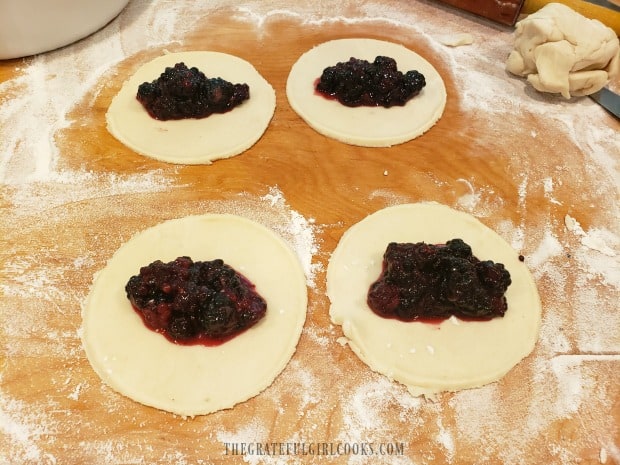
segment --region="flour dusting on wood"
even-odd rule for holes
[[[3,216],[0,273],[0,464],[206,464],[230,459],[259,464],[304,463],[307,457],[249,454],[227,457],[226,444],[278,442],[404,443],[404,454],[374,457],[376,464],[513,463],[620,463],[618,416],[607,414],[617,408],[619,392],[620,317],[617,311],[620,245],[618,190],[619,127],[589,99],[564,100],[532,93],[521,79],[505,75],[504,65],[512,38],[510,31],[462,17],[431,2],[327,1],[284,7],[276,0],[184,2],[136,0],[107,27],[80,42],[48,54],[15,61],[12,77],[0,83],[0,210]],[[128,59],[145,51],[182,45],[211,15],[222,15],[254,32],[258,41],[270,41],[271,28],[283,22],[298,28],[365,27],[395,32],[393,39],[423,45],[456,91],[448,97],[455,112],[470,124],[461,136],[464,142],[489,154],[490,160],[478,160],[512,182],[500,188],[466,173],[452,173],[452,154],[435,154],[446,159],[444,171],[418,174],[444,202],[480,218],[522,253],[540,289],[544,310],[540,340],[533,354],[498,382],[478,389],[443,395],[435,403],[411,397],[405,388],[371,371],[337,341],[341,332],[329,322],[322,281],[329,253],[322,240],[351,225],[319,223],[319,213],[299,210],[278,183],[264,184],[259,193],[214,191],[214,198],[176,199],[193,187],[183,183],[184,168],[172,166],[121,173],[62,164],[63,160],[91,155],[62,153],[62,131],[88,129],[88,123],[72,119],[75,107],[90,108],[105,87],[104,76],[122,81],[127,77],[109,73]],[[259,222],[279,233],[300,258],[310,291],[309,317],[296,355],[274,384],[254,400],[204,418],[182,419],[134,404],[101,384],[88,365],[79,339],[80,309],[93,277],[117,247],[138,231],[167,218],[167,210],[179,215],[210,212],[239,214]],[[386,183],[407,175],[390,168],[388,151],[380,153],[385,159],[367,201],[379,206],[433,199],[393,189]],[[472,44],[461,47],[445,46],[446,35],[467,34]],[[353,455],[320,457],[335,463],[364,463],[366,457]],[[37,370],[22,374],[17,360],[32,360]],[[258,150],[269,171],[272,154]],[[417,161],[413,153],[410,172],[415,173]],[[320,197],[319,191],[304,194]]]

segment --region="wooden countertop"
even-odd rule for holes
[[[322,2],[292,6],[283,0],[266,2],[217,2],[200,6],[159,1],[135,1],[103,30],[75,44],[41,56],[0,62],[0,365],[0,464],[126,464],[339,463],[468,464],[481,463],[620,464],[620,339],[617,308],[619,235],[618,168],[620,123],[587,98],[566,100],[537,93],[502,68],[511,47],[511,30],[427,1]],[[136,404],[103,385],[88,363],[79,341],[80,309],[94,275],[121,244],[137,232],[166,219],[211,211],[239,213],[277,227],[290,242],[299,239],[299,219],[306,235],[295,247],[311,251],[308,318],[295,356],[269,389],[232,409],[188,420]],[[372,372],[337,340],[342,332],[329,321],[324,277],[328,259],[344,231],[365,216],[390,204],[433,200],[473,214],[509,241],[526,259],[539,287],[544,309],[541,338],[534,352],[499,382],[482,388],[443,396],[435,403],[410,397],[405,388]],[[249,60],[277,91],[275,118],[260,141],[244,154],[206,166],[174,166],[139,156],[116,141],[105,129],[105,112],[112,97],[137,66],[165,50],[220,50]],[[358,36],[401,42],[430,61],[445,79],[449,99],[443,117],[428,133],[408,143],[385,149],[353,147],[325,138],[308,127],[289,107],[284,90],[288,71],[299,55],[325,40]],[[471,32],[474,44],[453,48],[440,44],[440,35]],[[258,451],[256,443],[275,445]]]

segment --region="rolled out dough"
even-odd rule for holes
[[[235,215],[208,214],[170,220],[139,233],[121,247],[97,276],[83,308],[82,339],[87,356],[94,369],[104,382],[120,393],[140,403],[184,416],[200,415],[231,407],[256,395],[269,386],[284,368],[294,353],[306,317],[307,293],[304,273],[297,257],[286,243],[270,230],[255,222]],[[140,317],[132,308],[123,288],[130,277],[138,272],[140,267],[158,259],[167,262],[184,255],[200,260],[222,259],[254,283],[257,291],[267,301],[267,313],[261,321],[240,335],[218,346],[185,346],[173,344],[161,335],[146,328]]]
[[[204,51],[188,51],[165,54],[143,65],[123,85],[120,91],[113,99],[106,114],[108,131],[121,142],[138,153],[162,161],[180,164],[209,164],[215,160],[235,156],[245,151],[259,140],[267,128],[275,110],[276,100],[275,91],[250,63],[240,58],[220,52]],[[205,118],[162,121],[152,118],[137,100],[136,96],[139,85],[156,79],[166,68],[182,61],[189,67],[196,67],[209,78],[220,77],[233,83],[247,83],[250,88],[250,99],[227,113],[211,115]]]
[[[330,315],[332,322],[341,326],[348,345],[371,369],[405,385],[413,395],[433,396],[442,391],[454,391],[481,386],[499,379],[532,351],[538,338],[541,314],[541,304],[536,286],[525,264],[519,260],[518,255],[500,236],[471,216],[437,203],[419,203],[395,206],[378,211],[351,227],[342,237],[329,262],[327,273],[327,293],[331,302]],[[504,317],[486,321],[462,321],[453,317],[438,324],[419,322],[405,322],[379,317],[367,306],[366,299],[369,287],[378,277],[381,271],[383,254],[389,242],[412,242],[443,243],[454,238],[461,238],[472,247],[473,253],[481,260],[489,259],[504,264],[511,274],[512,282],[507,292],[508,309]]]
[[[290,105],[306,123],[318,132],[328,137],[353,145],[372,147],[386,147],[406,142],[421,135],[433,126],[441,118],[446,102],[446,91],[442,78],[432,65],[419,55],[399,44],[367,38],[336,39],[320,44],[302,55],[293,66],[287,80],[286,93]],[[352,57],[373,61],[378,54],[394,58],[400,71],[417,70],[425,76],[426,85],[421,92],[402,107],[396,106],[389,108],[364,106],[351,108],[315,93],[315,80],[321,76],[324,69],[339,62],[347,61]]]

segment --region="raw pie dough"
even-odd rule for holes
[[[200,415],[231,407],[256,395],[270,385],[293,355],[305,321],[307,301],[307,292],[304,273],[297,257],[286,243],[267,228],[242,217],[223,214],[207,214],[170,220],[139,233],[121,247],[97,276],[83,309],[82,342],[90,363],[103,381],[122,394],[143,404],[185,416]],[[213,347],[176,345],[146,327],[127,299],[124,289],[127,280],[142,267],[157,259],[167,262],[185,254],[196,260],[222,259],[253,282],[268,306],[266,316],[254,326],[226,343]]]
[[[541,314],[541,305],[536,286],[525,264],[519,261],[518,255],[500,236],[471,216],[437,203],[403,204],[380,210],[350,228],[342,237],[329,262],[327,273],[327,293],[331,302],[330,315],[333,323],[341,325],[346,341],[354,352],[372,369],[407,386],[412,395],[433,396],[442,391],[453,391],[481,386],[499,379],[532,351],[538,337]],[[412,242],[443,243],[454,238],[461,238],[470,245],[478,258],[503,263],[511,274],[512,282],[507,292],[508,309],[504,317],[482,322],[462,321],[453,317],[438,324],[418,322],[406,322],[378,317],[367,305],[366,298],[369,287],[378,277],[381,271],[383,254],[389,242]]]
[[[620,70],[620,47],[618,38],[613,30],[597,20],[586,18],[565,5],[558,3],[551,3],[517,23],[515,32],[514,49],[507,58],[506,68],[509,72],[521,76],[526,76],[529,83],[537,90],[542,92],[559,93],[564,97],[589,95],[598,91]]]
[[[113,99],[106,115],[108,131],[121,142],[136,152],[162,161],[180,164],[208,164],[217,159],[232,157],[245,151],[258,141],[266,129],[274,113],[276,102],[275,91],[251,64],[237,57],[223,53],[207,51],[188,51],[163,55],[143,65],[122,87],[120,91]],[[209,78],[220,77],[233,83],[247,83],[250,88],[250,98],[239,106],[226,113],[211,115],[205,118],[162,121],[152,118],[137,100],[136,96],[139,85],[157,79],[166,67],[183,61],[189,67],[196,67]]]
[[[430,63],[417,54],[401,45],[373,39],[354,38],[330,41],[317,46],[301,56],[293,66],[288,77],[286,90],[288,100],[291,106],[306,123],[321,134],[352,145],[372,147],[386,147],[406,142],[419,136],[432,127],[441,118],[446,102],[446,91],[442,78]],[[324,69],[339,62],[347,61],[352,57],[373,61],[378,54],[394,58],[400,71],[417,70],[425,76],[426,85],[418,95],[414,97],[402,107],[395,106],[388,109],[381,107],[359,107],[351,108],[315,93],[314,83],[321,75]]]

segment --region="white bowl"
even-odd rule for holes
[[[58,48],[78,40],[100,29],[120,13],[129,0],[0,0],[0,59],[8,59],[26,56],[44,52]]]

